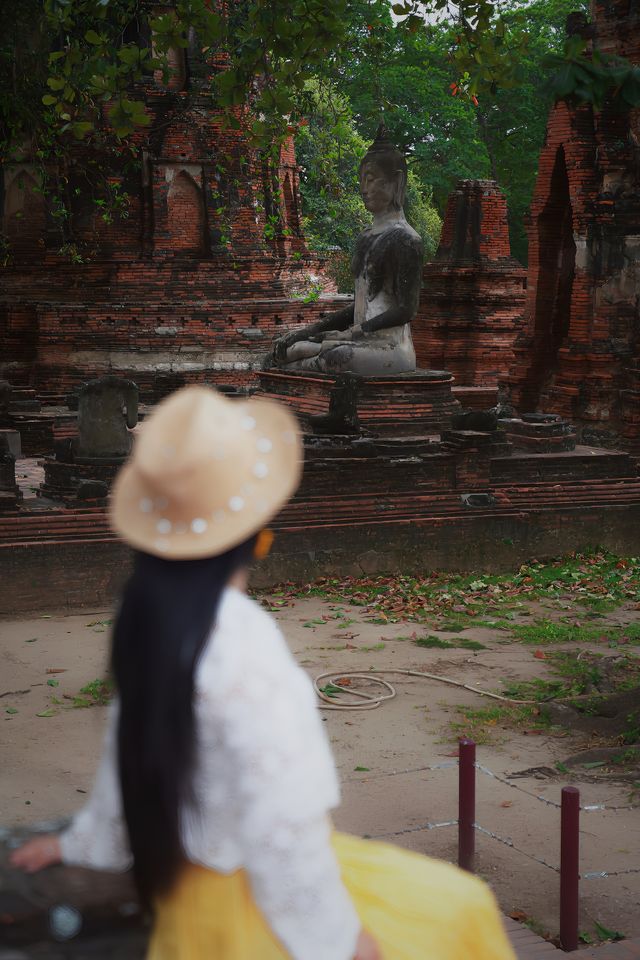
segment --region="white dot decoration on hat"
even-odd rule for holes
[[[158,533],[163,534],[169,534],[172,529],[172,522],[165,518],[161,518],[156,525],[156,529]]]
[[[149,497],[145,497],[139,500],[139,507],[140,511],[144,513],[148,513],[152,512],[153,508],[153,502]]]
[[[262,461],[255,462],[253,469],[253,474],[257,477],[261,479],[267,476],[269,471],[267,464]]]
[[[191,523],[191,529],[194,533],[199,534],[203,534],[207,530],[208,526],[207,521],[203,518],[194,518]]]
[[[260,437],[257,441],[256,445],[259,452],[262,453],[269,453],[272,449],[272,442],[269,438],[265,437]]]
[[[165,552],[169,550],[170,546],[170,541],[166,538],[162,537],[158,538],[154,541],[154,545],[157,550],[161,552]]]
[[[256,420],[251,416],[244,416],[241,421],[241,425],[243,429],[249,431],[254,429],[256,425]]]
[[[229,508],[234,512],[239,512],[244,508],[245,502],[243,498],[239,496],[233,496],[229,502]]]

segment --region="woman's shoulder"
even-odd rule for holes
[[[228,587],[224,592],[219,606],[217,618],[199,665],[199,680],[209,686],[211,682],[221,683],[230,682],[247,668],[253,672],[259,665],[262,670],[282,669],[295,664],[277,623],[256,601],[237,589]]]

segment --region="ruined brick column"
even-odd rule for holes
[[[528,290],[525,329],[516,346],[516,361],[508,379],[513,403],[521,413],[538,410],[562,415],[576,424],[582,441],[607,445],[622,444],[640,453],[640,377],[638,341],[640,329],[640,130],[638,110],[628,111],[608,104],[598,113],[588,105],[560,102],[551,109],[530,215]],[[605,5],[596,2],[592,7],[593,24],[587,28],[598,50],[640,62],[640,10],[624,0],[613,0]]]
[[[419,367],[447,369],[454,374],[457,386],[495,388],[499,378],[507,373],[513,361],[513,344],[521,326],[525,297],[525,270],[511,255],[508,231],[506,199],[495,181],[461,180],[449,198],[439,246],[434,261],[426,264],[419,313],[413,325],[413,334]]]

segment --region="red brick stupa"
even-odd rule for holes
[[[495,403],[498,380],[507,374],[513,362],[513,344],[521,329],[525,301],[526,273],[520,263],[511,256],[505,196],[494,181],[460,180],[449,198],[438,249],[434,260],[426,264],[419,313],[413,324],[413,336],[419,366],[448,369],[455,377],[456,395],[466,407],[489,407]]]
[[[529,267],[525,330],[516,345],[516,362],[509,378],[512,401],[519,411],[544,411],[556,413],[575,423],[583,442],[610,446],[618,444],[640,454],[640,372],[639,357],[640,315],[640,112],[607,103],[601,113],[586,105],[561,101],[551,110],[532,204],[529,231]],[[599,51],[622,56],[640,64],[640,9],[624,0],[592,5],[593,25],[576,24],[573,29],[587,29]]]

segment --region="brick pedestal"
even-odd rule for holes
[[[526,450],[532,453],[549,453],[574,450],[576,446],[576,431],[573,425],[557,415],[533,414],[525,414],[522,418],[504,419],[500,421],[500,425],[505,435],[517,449]]]
[[[269,370],[258,374],[260,395],[288,403],[301,419],[306,432],[313,434],[328,434],[360,436],[420,436],[438,434],[450,425],[451,416],[460,408],[452,393],[453,376],[447,371],[425,370],[385,377],[363,377],[352,374],[336,376],[302,372],[298,373]]]

